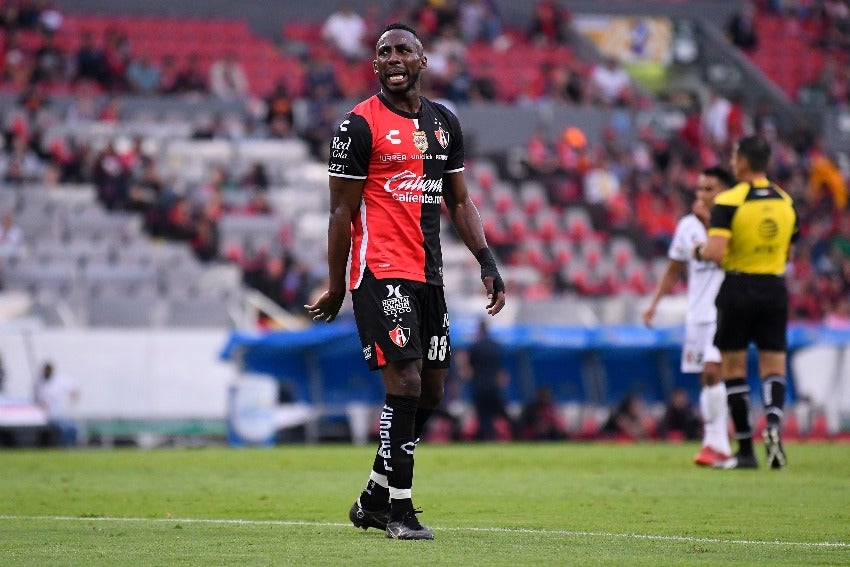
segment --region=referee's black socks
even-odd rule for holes
[[[778,374],[773,374],[764,378],[762,384],[762,397],[766,413],[766,419],[769,426],[780,427],[784,416],[784,405],[786,393],[786,377]]]
[[[726,380],[727,398],[729,410],[734,426],[735,432],[735,436],[739,443],[739,453],[746,455],[752,455],[753,451],[752,436],[753,436],[750,418],[750,410],[749,387],[745,378],[731,378]]]

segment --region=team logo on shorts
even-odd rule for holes
[[[438,142],[443,149],[447,149],[449,142],[449,134],[439,126],[435,133],[436,138]]]
[[[413,133],[413,140],[414,144],[419,151],[423,153],[427,151],[428,148],[428,144],[426,132],[419,130],[415,130]]]
[[[408,343],[410,336],[410,328],[406,328],[396,325],[396,327],[389,332],[389,336],[393,343],[400,347],[404,347]]]

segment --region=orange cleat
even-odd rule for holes
[[[703,446],[694,458],[694,463],[700,466],[713,467],[715,463],[724,461],[728,459],[730,455],[726,455],[716,450],[709,446]]]

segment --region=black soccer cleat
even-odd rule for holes
[[[780,469],[785,467],[787,463],[787,458],[782,445],[779,428],[775,426],[767,426],[763,432],[763,437],[767,458],[767,463],[770,468],[775,469]]]
[[[733,456],[728,459],[716,462],[712,468],[729,470],[732,469],[757,469],[759,465],[757,458],[754,454],[743,454],[739,453]]]
[[[397,518],[390,519],[386,527],[387,537],[392,539],[409,540],[433,540],[434,536],[433,532],[418,521],[416,514],[421,513],[421,510],[410,510],[403,515]]]
[[[349,517],[354,526],[366,530],[371,527],[381,530],[386,530],[389,521],[390,513],[389,503],[383,510],[370,510],[362,507],[358,498],[351,507],[349,513]]]

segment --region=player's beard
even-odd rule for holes
[[[402,85],[389,85],[385,76],[381,75],[380,82],[385,92],[396,94],[405,94],[417,87],[421,71],[419,70],[414,73],[410,72],[406,83]]]

